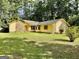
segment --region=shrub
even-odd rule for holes
[[[70,41],[71,42],[73,42],[77,37],[78,39],[79,33],[78,35],[79,31],[79,27],[69,27],[66,32],[66,35],[69,37]]]

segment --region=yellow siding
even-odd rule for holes
[[[40,30],[38,31],[43,32],[47,32],[52,33],[53,29],[53,28],[52,24],[47,25],[48,27],[48,29],[46,30],[44,29],[44,25],[41,25]]]
[[[30,24],[29,26],[26,22],[24,25],[25,32],[26,31],[31,31],[31,29]],[[26,27],[27,27],[27,28],[26,29]]]
[[[48,24],[48,32],[50,32],[50,34],[53,30],[53,27],[51,23],[49,26]]]
[[[56,23],[56,31],[54,32],[60,33],[59,30],[59,28],[62,23],[63,22],[59,21]]]
[[[20,21],[15,21],[9,24],[9,30],[10,32],[16,32],[17,31],[27,32],[27,31],[34,31],[31,29],[31,25],[26,22],[26,23],[24,23]],[[59,31],[60,28],[59,28],[61,24],[66,25],[66,23],[64,23],[62,20],[57,21],[56,23],[49,24],[47,25],[48,26],[48,29],[46,31],[44,28],[45,25],[40,25],[40,30],[38,30],[38,26],[36,26],[37,27],[37,30],[35,30],[36,32],[48,32],[48,33],[55,33],[56,32],[56,33],[61,33]],[[66,30],[65,27],[63,26],[64,29],[64,31]],[[17,26],[18,23],[18,26]],[[17,28],[17,27],[19,27]],[[16,26],[17,26],[17,27]]]
[[[16,22],[14,22],[10,24],[9,27],[9,32],[15,32],[16,30]]]
[[[31,29],[31,26],[29,26],[29,31],[33,31]]]
[[[60,33],[59,29],[60,30],[60,27],[62,25],[63,26],[63,29],[65,34],[66,29],[66,27],[67,26],[66,23],[63,22],[62,20],[60,20],[56,23],[56,31],[55,32]],[[62,24],[63,24],[63,25]],[[65,25],[65,26],[64,26]]]
[[[56,29],[56,23],[53,23],[52,26],[52,33],[55,33]]]
[[[17,21],[19,22],[16,22],[16,31],[19,32],[24,32],[25,28],[24,30],[24,23],[21,22],[21,21]]]
[[[25,28],[24,24],[25,26],[25,24],[20,21],[16,21],[9,24],[9,32],[22,32],[26,31]]]

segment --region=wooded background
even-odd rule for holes
[[[8,28],[10,22],[14,20],[20,19],[23,20],[21,19],[32,20],[39,21],[40,22],[41,21],[52,20],[60,18],[65,18],[66,21],[69,22],[69,23],[72,27],[74,25],[78,26],[79,24],[79,0],[0,0],[0,27],[4,28]]]

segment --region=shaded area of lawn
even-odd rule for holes
[[[60,44],[51,43],[43,42],[29,41],[25,41],[25,39],[28,40],[27,38],[21,38],[15,37],[17,38],[4,38],[0,39],[0,55],[7,55],[20,56],[24,58],[31,59],[79,59],[79,52],[78,54],[79,50],[79,46],[74,46],[70,45]]]

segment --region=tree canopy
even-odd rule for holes
[[[75,25],[73,23],[77,24],[76,23],[76,21],[79,20],[77,19],[73,21],[72,17],[73,19],[75,14],[77,17],[78,18],[79,12],[79,0],[0,0],[0,26],[3,28],[8,28],[8,23],[14,20],[16,20],[16,18],[28,19],[38,21],[42,21],[51,20],[59,18],[64,18],[68,21],[70,21],[68,22],[72,25]],[[78,22],[77,25],[79,24]],[[19,12],[20,10],[20,14]]]

